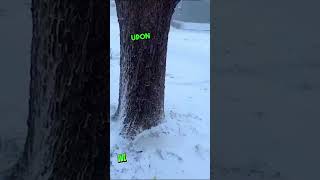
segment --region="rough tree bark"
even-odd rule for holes
[[[108,53],[108,18],[109,18],[107,1],[97,0],[32,0],[33,33],[31,56],[29,114],[27,122],[28,132],[23,155],[15,167],[10,179],[55,180],[95,180],[108,179],[107,172],[107,141],[108,116],[109,112],[107,108],[109,101],[108,86],[109,82]]]
[[[120,73],[119,96],[118,107],[114,117],[123,120],[124,124],[121,134],[125,137],[131,139],[143,130],[148,129],[158,124],[164,116],[164,95],[165,81],[166,59],[168,36],[170,26],[170,22],[176,5],[180,0],[115,0],[120,30]],[[130,34],[140,34],[142,33],[151,33],[151,39],[145,40],[131,41]]]

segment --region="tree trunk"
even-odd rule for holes
[[[168,36],[171,18],[178,0],[139,0],[135,1],[123,0],[115,0],[120,30],[120,73],[119,96],[118,108],[115,117],[123,120],[124,124],[121,134],[125,137],[132,138],[143,130],[148,129],[159,124],[164,115],[164,97],[165,81],[166,59]],[[143,33],[151,33],[151,39],[132,41],[130,35]]]
[[[23,155],[13,171],[11,179],[52,180],[96,180],[108,179],[107,163],[107,149],[109,145],[107,140],[108,116],[109,112],[107,108],[109,101],[108,86],[109,82],[108,75],[109,71],[108,64],[108,18],[109,18],[107,1],[97,0],[32,0],[33,33],[31,56],[29,114],[27,122],[28,126],[28,132]]]

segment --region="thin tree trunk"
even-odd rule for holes
[[[116,0],[116,5],[118,18],[120,29],[120,73],[119,96],[118,108],[115,116],[119,119],[123,119],[124,127],[121,134],[128,138],[132,138],[143,130],[148,129],[159,124],[164,116],[164,99],[165,81],[166,59],[168,36],[171,18],[173,14],[175,6],[180,1],[174,0],[140,0],[134,1],[120,0]],[[131,34],[140,34],[142,33],[151,33],[151,39],[144,40],[132,41],[130,37]]]
[[[107,160],[106,156],[108,144],[106,140],[109,96],[108,91],[108,49],[107,45],[108,29],[108,6],[107,1],[95,0],[32,0],[32,7],[33,29],[30,76],[31,74],[28,125],[28,132],[23,155],[13,171],[11,178],[16,179],[49,180],[94,180],[107,179]]]

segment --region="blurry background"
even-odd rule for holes
[[[210,0],[181,0],[177,6],[172,20],[172,26],[179,29],[200,30],[210,31]],[[110,0],[111,10],[110,12],[112,16],[116,15],[116,11],[115,4],[114,0]]]
[[[173,17],[174,20],[182,21],[186,22],[205,23],[210,23],[210,0],[181,0],[179,4],[177,6],[176,11]]]
[[[312,180],[319,179],[320,145],[319,141],[320,133],[319,109],[320,95],[320,34],[319,12],[320,1],[280,0],[282,1],[262,0],[216,0],[214,6],[216,16],[216,34],[214,42],[216,46],[215,54],[212,53],[214,65],[212,71],[215,77],[215,96],[213,101],[215,108],[214,112],[216,116],[214,127],[211,131],[214,135],[214,149],[217,167],[216,174],[217,180]]]
[[[30,7],[30,2],[26,0],[1,0],[0,3],[0,172],[4,169],[9,167],[17,158],[20,152],[22,151],[27,131],[27,124],[26,124],[28,108],[29,84],[29,76],[30,58],[32,21]]]

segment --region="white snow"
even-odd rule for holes
[[[210,48],[210,31],[194,30],[199,27],[192,27],[193,31],[171,28],[169,35],[166,76],[165,93],[165,121],[158,126],[144,132],[138,135],[133,142],[129,142],[119,136],[119,134],[122,122],[115,122],[111,121],[111,147],[110,151],[111,175],[111,179],[149,179],[153,178],[160,179],[209,179],[210,175]],[[112,58],[110,62],[110,76],[111,80],[110,87],[110,110],[111,116],[115,111],[118,103],[119,79],[119,58],[120,54],[119,39],[119,28],[116,16],[111,16],[110,35],[111,40]],[[127,157],[127,163],[117,163],[117,154],[121,153],[126,153]]]
[[[189,22],[185,22],[177,20],[173,20],[172,22],[173,24],[177,24],[179,27],[179,29],[189,30],[204,31],[210,31],[210,24],[208,23],[199,23]]]

